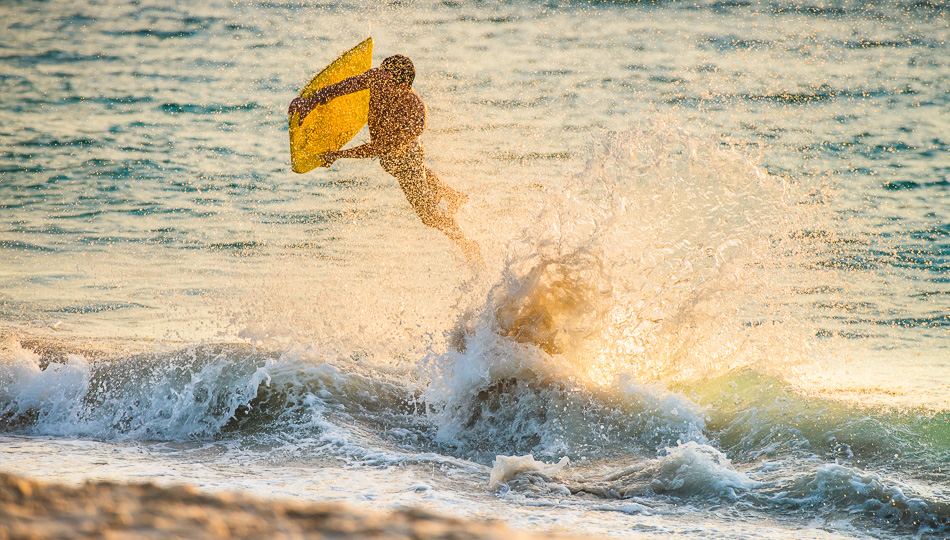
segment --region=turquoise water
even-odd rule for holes
[[[164,0],[134,3],[14,2],[0,6],[0,469],[43,479],[185,482],[209,489],[388,508],[417,504],[456,515],[505,519],[514,527],[630,537],[946,537],[950,526],[950,316],[950,46],[950,13],[936,2],[602,2],[210,3],[200,6]],[[459,215],[460,225],[483,245],[488,267],[472,268],[449,240],[418,222],[395,182],[372,161],[341,161],[330,170],[297,175],[289,169],[286,105],[313,73],[369,34],[376,40],[375,62],[397,52],[413,57],[431,120],[424,140],[431,168],[472,198]]]

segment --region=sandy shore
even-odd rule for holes
[[[43,483],[0,472],[0,539],[147,538],[194,538],[327,539],[429,540],[444,539],[517,539],[558,538],[565,540],[568,536],[541,536],[512,530],[499,523],[468,521],[440,516],[423,510],[412,509],[386,513],[372,513],[335,504],[311,504],[260,500],[245,496],[225,494],[204,494],[189,486],[166,488],[148,484],[89,483],[76,487]]]

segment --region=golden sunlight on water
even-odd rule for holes
[[[945,5],[928,0],[672,1],[298,2],[51,1],[0,4],[0,457],[33,476],[63,481],[190,482],[208,490],[244,490],[270,497],[335,500],[387,509],[416,505],[448,513],[503,519],[525,529],[562,529],[621,538],[946,538],[950,525],[947,497],[950,325],[947,127],[950,26]],[[424,160],[443,180],[471,197],[456,216],[462,228],[482,245],[487,264],[473,268],[446,236],[420,222],[396,181],[373,160],[345,160],[301,176],[290,171],[286,105],[313,74],[370,33],[376,42],[374,66],[390,54],[407,54],[416,66],[415,88],[429,108]]]

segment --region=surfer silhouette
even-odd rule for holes
[[[466,237],[453,216],[467,200],[468,196],[448,186],[424,163],[425,153],[420,137],[425,128],[428,115],[424,102],[411,86],[415,75],[413,64],[409,58],[397,54],[385,59],[380,66],[321,89],[309,98],[297,97],[290,104],[288,113],[300,112],[300,123],[315,107],[325,104],[338,97],[368,89],[370,93],[368,123],[371,139],[369,143],[339,151],[331,151],[322,155],[326,168],[340,158],[378,158],[382,168],[397,179],[408,201],[424,224],[441,231],[457,244],[470,262],[483,264],[478,242]],[[444,210],[438,206],[443,199],[447,202]]]

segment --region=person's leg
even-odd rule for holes
[[[423,224],[441,231],[454,241],[458,242],[464,235],[454,218],[441,210],[436,204],[437,199],[432,192],[420,186],[422,182],[421,178],[414,178],[415,175],[400,175],[397,179],[407,198]]]
[[[479,246],[475,241],[467,238],[451,215],[439,209],[437,205],[442,195],[439,190],[438,177],[433,181],[427,181],[427,170],[424,166],[424,154],[420,143],[404,154],[396,156],[384,156],[380,158],[380,163],[384,170],[396,178],[407,199],[423,223],[444,233],[460,247],[468,260],[483,265]]]
[[[447,185],[429,168],[425,167],[426,182],[430,188],[436,195],[436,205],[444,197],[447,201],[446,212],[451,215],[457,213],[462,205],[468,202],[469,197],[465,194]]]

